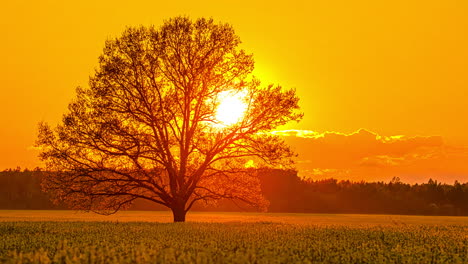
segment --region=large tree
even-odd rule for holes
[[[112,213],[129,206],[135,199],[142,198],[168,207],[173,211],[174,221],[185,221],[186,213],[196,201],[209,202],[224,198],[233,199],[263,209],[269,204],[262,196],[256,170],[251,167],[290,166],[292,152],[279,137],[269,132],[277,127],[300,119],[298,100],[294,90],[271,85],[263,86],[252,75],[254,64],[253,57],[238,46],[241,42],[230,24],[217,24],[211,19],[200,18],[194,21],[186,17],[176,17],[165,22],[160,28],[148,27],[127,28],[120,37],[106,41],[103,53],[99,58],[99,65],[86,88],[76,88],[76,98],[69,105],[69,111],[65,114],[61,123],[54,128],[44,123],[40,123],[37,144],[42,149],[40,156],[47,166],[48,174],[43,183],[44,188],[51,193],[55,200],[65,202],[74,209],[90,210],[102,213]],[[244,113],[233,122],[224,122],[218,118],[220,105],[226,97],[240,99],[245,108]]]

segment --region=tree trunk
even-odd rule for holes
[[[173,206],[175,207],[171,208],[173,215],[173,221],[176,222],[185,222],[186,212],[184,206]]]

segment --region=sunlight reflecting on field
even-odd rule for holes
[[[391,225],[425,224],[432,225],[463,225],[468,226],[468,217],[440,216],[417,216],[395,215],[374,215],[352,214],[305,214],[283,213],[263,213],[213,212],[190,212],[187,217],[187,222],[269,222],[291,224],[335,225],[360,226]],[[172,213],[169,211],[124,211],[108,216],[101,215],[90,212],[42,210],[0,210],[0,222],[13,221],[99,221],[122,222],[172,222]]]

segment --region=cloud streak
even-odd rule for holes
[[[361,129],[353,133],[327,132],[322,133],[305,130],[293,130],[275,131],[274,133],[283,137],[292,147],[298,153],[297,166],[299,173],[302,177],[317,179],[330,178],[373,181],[389,181],[394,177],[398,177],[407,182],[424,182],[431,178],[444,182],[452,183],[455,179],[463,182],[468,181],[468,148],[463,147],[447,146],[441,136],[416,136],[396,135],[390,136],[380,135],[365,129]]]

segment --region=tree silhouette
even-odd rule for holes
[[[194,21],[186,17],[176,17],[165,22],[161,28],[147,27],[127,28],[121,37],[106,41],[103,53],[99,58],[99,66],[89,82],[89,88],[76,88],[77,97],[69,105],[69,109],[58,126],[53,128],[44,123],[39,124],[39,133],[37,144],[42,150],[40,156],[49,171],[44,179],[43,188],[52,194],[56,201],[64,201],[75,209],[93,210],[99,213],[110,214],[127,207],[138,197],[167,206],[173,211],[174,221],[185,221],[186,213],[196,201],[212,202],[224,198],[238,200],[264,210],[269,205],[261,193],[257,171],[245,163],[254,164],[259,167],[290,166],[293,153],[280,138],[267,132],[291,121],[299,121],[302,115],[298,111],[298,98],[293,90],[285,90],[278,86],[269,85],[264,87],[252,75],[254,64],[253,57],[238,47],[241,41],[229,24],[215,24],[212,19],[198,19]],[[219,95],[224,92],[246,94],[243,98],[246,108],[245,114],[235,124],[223,125],[216,117],[216,111],[221,99]]]

